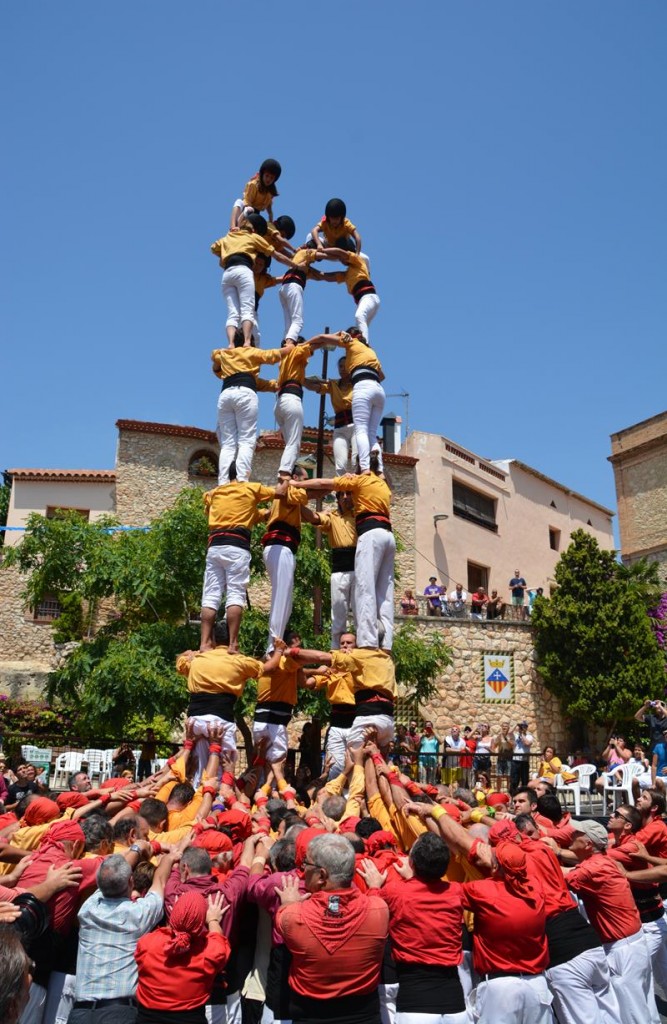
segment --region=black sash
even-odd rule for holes
[[[256,379],[254,375],[250,372],[240,372],[231,375],[223,379],[222,390],[236,386],[249,388],[255,391],[257,390]]]
[[[248,529],[241,527],[218,527],[209,531],[208,543],[208,547],[223,545],[236,547],[246,550],[250,550],[250,544],[251,534]]]
[[[287,546],[292,552],[296,554],[300,543],[301,535],[299,530],[290,524],[280,520],[275,520],[265,534],[261,542],[263,546],[280,545]]]
[[[356,520],[357,535],[359,537],[373,529],[383,529],[392,532],[391,523],[389,517],[382,514],[383,513],[365,512],[357,515]]]
[[[227,258],[223,265],[225,269],[229,269],[235,266],[245,266],[252,270],[253,262],[251,257],[242,253],[238,253]]]
[[[351,409],[338,412],[335,413],[334,420],[334,428],[339,428],[353,424],[353,417]]]
[[[215,715],[223,720],[231,723],[235,721],[234,711],[237,697],[229,693],[217,693],[201,692],[190,694],[190,698],[187,713],[187,717],[197,717],[205,715]]]
[[[355,568],[355,557],[356,547],[352,547],[331,548],[331,568],[332,572],[353,572]]]
[[[368,279],[363,279],[354,286],[352,290],[352,296],[357,304],[364,295],[371,294],[376,294],[376,290],[372,282]]]
[[[294,709],[293,706],[286,702],[276,701],[267,701],[256,704],[254,717],[254,721],[268,724],[285,725],[289,723]]]

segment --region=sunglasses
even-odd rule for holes
[[[629,822],[629,818],[619,812],[619,811],[615,810],[611,815],[611,817],[616,817],[626,822]]]

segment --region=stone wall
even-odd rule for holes
[[[15,567],[5,568],[0,567],[0,668],[10,662],[12,666],[26,664],[28,673],[37,667],[43,671],[49,671],[54,651],[50,624],[34,622],[24,600],[21,595],[25,582]],[[0,689],[3,683],[0,675]]]
[[[474,726],[480,722],[489,722],[494,733],[502,721],[508,721],[513,726],[525,719],[535,739],[534,750],[538,750],[549,742],[565,753],[568,742],[568,727],[556,697],[547,690],[536,670],[532,628],[527,624],[517,622],[465,620],[437,621],[414,617],[412,621],[423,635],[438,631],[453,651],[453,662],[438,681],[438,695],[420,708],[422,716],[433,721],[436,734],[442,738],[453,724]],[[481,669],[481,655],[486,652],[513,653],[515,674],[514,703],[484,703]]]

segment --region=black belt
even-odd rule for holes
[[[373,380],[379,383],[380,381],[380,377],[378,371],[371,367],[365,366],[357,368],[351,372],[351,379],[354,384],[364,380]]]
[[[240,253],[230,256],[224,263],[224,270],[229,269],[235,266],[245,266],[252,270],[253,264],[252,258],[245,254]]]
[[[250,545],[251,535],[250,531],[242,527],[232,527],[226,528],[222,527],[211,530],[208,537],[208,547],[217,546],[230,546],[239,548],[250,551]]]
[[[387,715],[391,718],[394,714],[394,703],[392,698],[388,694],[372,690],[365,689],[357,691],[355,695],[355,716]]]
[[[136,999],[132,996],[126,997],[109,998],[92,1000],[78,1000],[73,1003],[73,1008],[88,1008],[92,1009],[106,1007],[114,1005],[136,1006]]]
[[[298,396],[301,400],[303,397],[303,388],[298,381],[289,380],[278,389],[278,397],[288,394]]]
[[[235,719],[235,712],[236,697],[229,693],[200,692],[191,694],[187,711],[187,717],[197,717],[209,714],[214,715],[227,722],[234,723]]]
[[[376,290],[372,282],[368,279],[365,279],[358,282],[352,289],[352,296],[357,304],[363,296],[369,294],[376,294]]]
[[[291,270],[283,276],[283,285],[289,283],[296,283],[304,289],[306,285],[307,275],[303,272],[295,270]]]
[[[331,551],[332,560],[331,567],[332,572],[353,572],[355,569],[355,557],[356,547],[351,547],[332,548]]]
[[[254,718],[255,722],[260,722],[269,724],[286,725],[289,723],[294,709],[293,705],[286,702],[274,701],[268,701],[256,704]]]
[[[255,376],[251,373],[240,372],[231,375],[223,379],[222,390],[232,387],[245,387],[257,391],[257,384]]]
[[[280,545],[288,547],[293,553],[297,552],[301,537],[300,531],[295,527],[290,524],[280,520],[274,520],[261,541],[263,547],[274,545]]]
[[[371,530],[376,529],[383,529],[392,532],[391,523],[389,517],[379,513],[365,512],[357,515],[355,519],[358,537]]]
[[[355,705],[347,704],[332,704],[330,710],[329,725],[338,728],[344,729],[351,728],[356,712]]]
[[[353,424],[353,417],[351,409],[338,412],[335,413],[334,422],[334,428],[341,428],[345,426]]]

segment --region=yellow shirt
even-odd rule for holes
[[[335,246],[339,239],[353,234],[356,230],[355,226],[349,219],[345,218],[340,226],[334,229],[325,216],[320,222],[319,229],[324,235],[329,246]]]
[[[250,679],[259,679],[263,671],[263,663],[256,659],[240,654],[229,654],[227,647],[222,646],[196,654],[188,666],[187,659],[182,656],[177,660],[177,670],[188,678],[187,688],[190,693],[229,693],[238,698],[242,694],[246,681]]]
[[[384,377],[381,364],[375,352],[368,346],[364,342],[352,337],[345,332],[341,332],[341,339],[344,343],[346,347],[345,366],[346,375],[350,376],[355,369],[362,367],[368,367],[375,370],[382,381]]]
[[[397,690],[394,664],[390,654],[384,650],[365,648],[355,648],[351,653],[344,653],[337,650],[331,651],[332,661],[332,669],[349,672],[352,677],[355,693],[361,690],[372,690],[388,695],[394,700],[397,696]]]
[[[269,701],[276,702],[283,702],[293,706],[297,703],[297,676],[300,664],[286,654],[280,657],[279,667],[270,675],[262,675],[258,682],[257,703],[264,703]]]
[[[260,273],[255,273],[254,275],[256,298],[260,298],[263,296],[266,289],[276,286],[279,282],[277,278],[265,272]]]
[[[262,365],[279,363],[281,359],[281,349],[264,350],[251,347],[239,347],[231,349],[227,348],[213,350],[211,354],[213,372],[217,377],[224,379],[239,373],[251,373],[256,377]]]
[[[353,678],[349,672],[331,670],[331,674],[313,674],[311,677],[315,679],[317,690],[326,689],[327,700],[332,704],[344,704],[355,705]]]
[[[351,411],[353,386],[352,381],[347,379],[345,381],[339,380],[332,379],[322,382],[320,388],[320,393],[329,394],[331,399],[332,406],[335,412],[344,412]]]
[[[218,255],[223,268],[227,260],[234,255],[244,255],[253,260],[256,255],[261,254],[272,256],[274,252],[273,246],[262,236],[254,232],[251,227],[243,227],[237,231],[229,233],[211,245],[211,250],[214,255]]]
[[[278,377],[278,388],[282,387],[289,381],[296,381],[303,386],[305,378],[305,372],[308,359],[313,354],[313,350],[309,344],[298,344],[286,353],[281,360]]]
[[[267,529],[271,528],[274,523],[279,520],[288,524],[300,531],[301,525],[301,506],[307,504],[308,498],[305,489],[289,485],[286,496],[275,498],[272,504],[267,523]]]
[[[347,512],[341,516],[341,512],[336,511],[329,514],[319,512],[319,527],[328,536],[331,549],[340,548],[356,547],[357,541],[357,534],[354,512]]]
[[[268,209],[272,204],[275,197],[272,192],[263,188],[261,184],[259,174],[256,174],[247,182],[244,190],[243,197],[244,205],[253,207],[257,211],[263,211]]]
[[[351,493],[354,501],[354,511],[356,515],[363,513],[374,513],[389,517],[390,511],[391,492],[384,479],[373,474],[369,475],[347,475],[334,478],[334,490]]]
[[[370,281],[368,266],[363,258],[357,254],[349,254],[349,262],[345,271],[335,273],[335,280],[339,283],[345,283],[350,294],[353,294],[355,288],[361,281]]]
[[[208,529],[241,527],[250,530],[257,520],[257,503],[273,500],[275,496],[275,489],[256,482],[233,481],[205,492],[204,500],[208,515]]]

